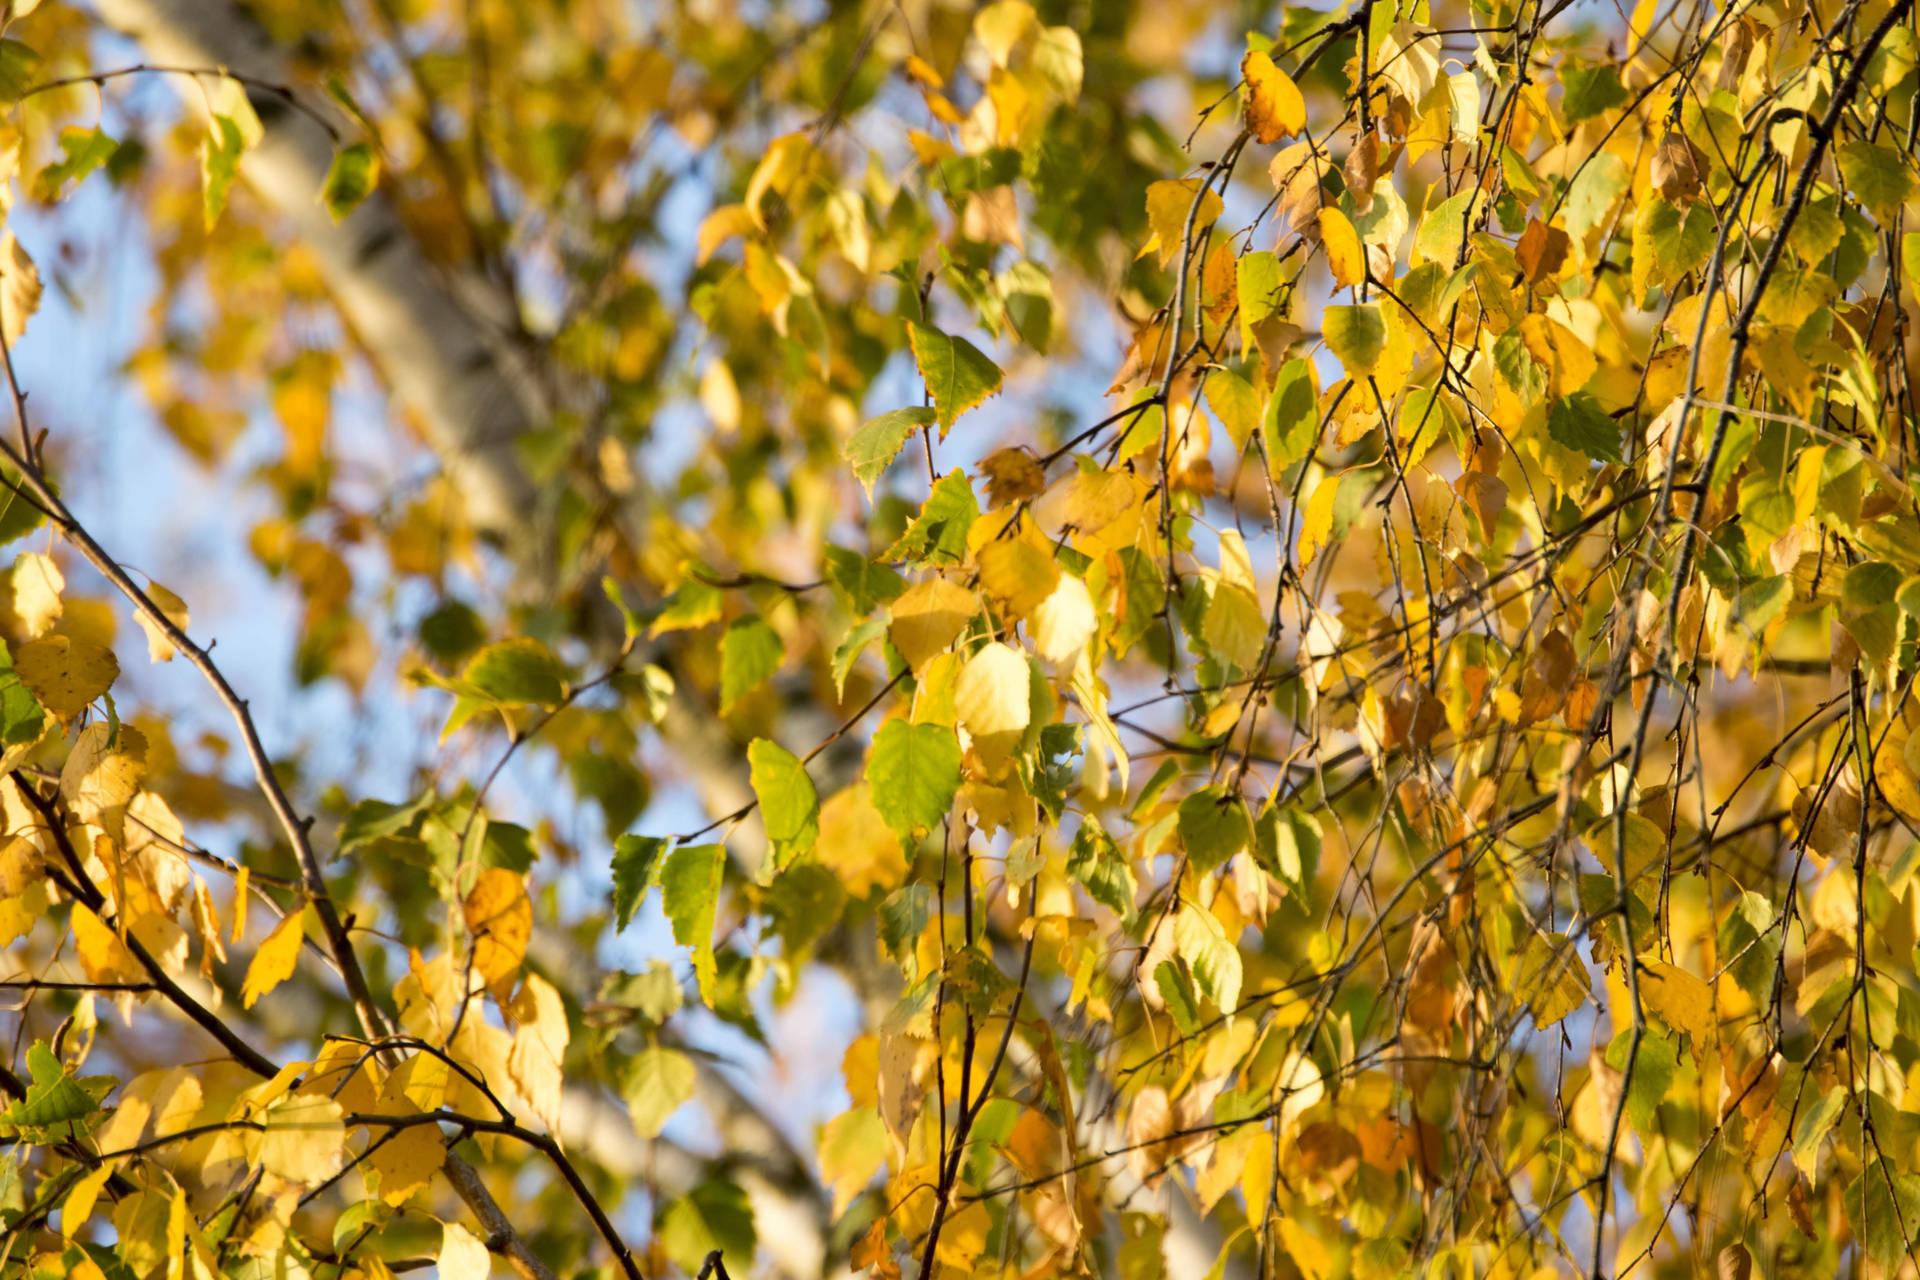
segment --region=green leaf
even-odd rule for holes
[[[618,930],[623,930],[628,926],[644,898],[646,890],[652,882],[667,841],[661,838],[635,835],[622,835],[616,841],[611,867],[613,879],[613,905]]]
[[[1578,393],[1555,401],[1549,412],[1547,426],[1550,437],[1558,443],[1595,459],[1617,463],[1622,462],[1620,425],[1602,409],[1593,397],[1585,393]]]
[[[784,943],[786,956],[790,960],[800,956],[838,921],[846,899],[845,889],[834,872],[816,862],[809,862],[790,867],[777,876],[763,898],[775,933]]]
[[[1630,176],[1626,162],[1610,152],[1601,152],[1590,159],[1572,181],[1565,199],[1565,230],[1577,240],[1606,221],[1615,201],[1628,185]]]
[[[915,322],[909,322],[909,339],[917,364],[934,403],[943,438],[958,417],[1001,389],[1003,373],[995,363],[964,339]]]
[[[1451,269],[1459,255],[1467,224],[1467,217],[1479,189],[1470,187],[1437,204],[1423,216],[1415,240],[1415,247],[1423,258]]]
[[[1877,1263],[1883,1272],[1892,1273],[1909,1253],[1913,1243],[1903,1232],[1920,1234],[1920,1176],[1898,1171],[1898,1166],[1877,1158],[1849,1186],[1845,1201],[1848,1218],[1868,1257]]]
[[[355,143],[336,151],[322,187],[320,198],[335,222],[343,221],[369,196],[377,183],[380,165],[377,157],[367,143]]]
[[[41,59],[37,51],[19,40],[8,38],[0,40],[0,102],[11,103],[19,99],[23,91],[33,84],[38,75]]]
[[[24,746],[38,741],[44,732],[46,724],[46,714],[38,699],[16,674],[11,654],[4,641],[0,641],[0,747]]]
[[[670,632],[698,628],[719,619],[724,601],[722,591],[705,580],[689,575],[665,601],[648,630],[649,638],[655,638]]]
[[[1205,384],[1206,404],[1222,422],[1234,444],[1236,452],[1244,449],[1253,431],[1260,424],[1261,408],[1259,394],[1248,380],[1232,369],[1222,367],[1209,371]]]
[[[696,1275],[708,1253],[717,1250],[734,1265],[729,1269],[744,1277],[748,1272],[757,1242],[753,1212],[746,1193],[732,1182],[712,1180],[695,1187],[688,1195],[669,1204],[662,1214],[656,1234],[669,1259],[687,1275]]]
[[[15,1137],[32,1144],[69,1141],[92,1131],[105,1119],[99,1103],[118,1082],[112,1077],[76,1078],[67,1074],[65,1067],[44,1042],[37,1042],[28,1049],[27,1062],[32,1081],[24,1098],[14,1100],[0,1116],[0,1136]]]
[[[914,406],[894,410],[865,422],[846,442],[842,452],[871,500],[874,485],[893,462],[909,437],[915,432],[937,421],[936,411],[925,407]]]
[[[1678,1038],[1648,1032],[1642,1036],[1626,1091],[1626,1112],[1636,1131],[1646,1139],[1656,1132],[1656,1113],[1678,1071]],[[1609,1045],[1606,1055],[1607,1065],[1626,1073],[1633,1033],[1630,1028],[1620,1032]]]
[[[1195,875],[1206,875],[1252,844],[1252,824],[1244,804],[1237,796],[1227,796],[1219,788],[1208,788],[1185,797],[1178,809],[1178,832]]]
[[[1310,454],[1318,440],[1321,423],[1312,365],[1306,359],[1294,359],[1281,366],[1276,375],[1262,425],[1271,469],[1276,475]]]
[[[1632,238],[1632,287],[1637,299],[1644,296],[1649,288],[1669,286],[1708,261],[1716,236],[1711,208],[1705,201],[1697,201],[1683,209],[1654,194],[1636,208]]]
[[[1284,299],[1284,279],[1277,255],[1270,251],[1256,251],[1241,256],[1236,263],[1236,289],[1243,325],[1251,326],[1281,313]]]
[[[42,509],[26,489],[17,470],[4,462],[0,462],[0,545],[11,542],[40,527],[46,518]],[[58,495],[60,489],[49,481],[49,487]]]
[[[350,810],[338,836],[336,856],[341,856],[379,840],[408,833],[420,818],[431,809],[435,797],[428,791],[410,803],[392,804],[372,799],[361,801]]]
[[[933,888],[925,883],[906,884],[888,896],[880,904],[877,912],[879,937],[887,952],[896,957],[904,956],[907,948],[918,938],[930,918],[933,901]]]
[[[716,844],[681,847],[668,854],[659,872],[663,906],[677,944],[693,948],[694,967],[703,999],[711,1006],[716,972],[713,938],[719,891],[725,862],[725,847]]]
[[[907,584],[893,569],[846,548],[828,545],[822,551],[826,579],[846,600],[851,611],[857,615],[869,615],[878,605],[889,603],[905,592]]]
[[[1911,158],[1892,146],[1856,139],[1838,147],[1837,156],[1842,175],[1852,196],[1882,224],[1890,224],[1912,191],[1915,180],[1910,172]]]
[[[203,197],[205,226],[209,232],[215,227],[226,205],[229,191],[238,171],[238,165],[245,146],[243,135],[239,125],[225,115],[215,115],[203,151]]]
[[[603,577],[602,584],[603,591],[622,616],[626,638],[631,641],[641,635],[645,629],[645,624],[639,613],[630,606],[620,585],[616,579],[610,575]]]
[[[726,713],[743,697],[771,677],[778,669],[784,658],[784,648],[780,637],[768,624],[757,618],[738,619],[726,629],[721,640],[721,712]]]
[[[1126,922],[1134,916],[1137,884],[1131,869],[1114,842],[1095,817],[1088,815],[1082,822],[1069,852],[1068,873],[1083,886],[1094,901],[1112,910]]]
[[[1163,961],[1155,969],[1153,977],[1167,1011],[1183,1035],[1195,1035],[1200,1027],[1200,1013],[1190,980],[1173,961]]]
[[[604,978],[597,993],[599,1001],[630,1009],[655,1026],[662,1025],[682,1007],[684,999],[681,983],[673,974],[671,966],[664,961],[654,960],[642,973],[634,974],[616,971]]]
[[[965,471],[957,468],[934,484],[920,514],[886,554],[887,560],[904,559],[930,564],[958,563],[966,556],[968,531],[981,512]]]
[[[1271,806],[1263,810],[1254,823],[1253,857],[1257,863],[1304,903],[1309,895],[1316,876],[1321,849],[1322,830],[1312,813],[1302,808],[1290,805],[1283,808]]]
[[[881,617],[870,618],[851,629],[832,655],[831,668],[836,698],[844,698],[846,681],[854,665],[869,644],[885,635],[888,628],[888,619]]]
[[[650,1139],[658,1136],[669,1118],[695,1094],[696,1066],[688,1056],[676,1049],[656,1045],[645,1050],[633,1059],[627,1073],[623,1093],[634,1128],[640,1137]]]
[[[34,179],[33,190],[35,198],[47,203],[54,203],[64,198],[68,183],[77,184],[110,160],[120,145],[102,130],[68,127],[62,130],[59,141],[64,158],[41,169]]]
[[[1223,1014],[1232,1014],[1237,1008],[1243,973],[1241,955],[1213,913],[1193,902],[1184,902],[1174,922],[1174,935],[1177,952],[1192,971],[1199,992],[1212,1001]]]
[[[1326,306],[1323,315],[1323,334],[1326,345],[1340,359],[1349,377],[1360,378],[1372,372],[1384,351],[1386,332],[1384,321],[1377,304]]]
[[[867,773],[874,805],[885,821],[903,839],[938,826],[947,815],[960,783],[961,750],[953,728],[936,724],[912,724],[894,718],[883,725],[875,736]]]
[[[1734,903],[1734,908],[1721,923],[1717,953],[1728,958],[1725,964],[1737,984],[1762,1008],[1770,995],[1775,966],[1780,947],[1780,930],[1775,927],[1776,913],[1766,897],[1746,890]],[[1636,937],[1645,937],[1641,920],[1635,917]]]
[[[530,637],[515,637],[483,648],[467,665],[462,678],[476,690],[496,702],[507,705],[559,705],[566,697],[565,671],[558,660],[544,644]]]
[[[1628,94],[1617,69],[1610,65],[1586,68],[1568,67],[1561,69],[1560,80],[1564,91],[1563,106],[1566,123],[1572,125],[1622,105],[1628,101]]]
[[[1804,1108],[1794,1130],[1792,1152],[1795,1165],[1811,1180],[1816,1174],[1821,1145],[1844,1109],[1848,1092],[1843,1087],[1835,1085],[1816,1101]]]
[[[613,839],[625,832],[644,811],[650,799],[650,787],[647,775],[639,770],[626,755],[588,749],[574,755],[567,762],[569,776],[576,792],[583,798],[597,802],[601,808],[607,837]]]
[[[817,838],[819,806],[816,788],[799,758],[775,742],[757,737],[748,747],[751,786],[759,802],[761,816],[773,848],[775,865],[783,866],[812,849]]]

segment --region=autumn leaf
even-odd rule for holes
[[[89,641],[58,634],[34,639],[19,647],[14,656],[14,670],[43,707],[65,722],[74,720],[97,698],[106,693],[119,675],[119,663],[110,649]]]
[[[1341,211],[1329,205],[1319,212],[1319,226],[1322,244],[1337,285],[1341,287],[1357,286],[1366,279],[1367,273],[1364,249],[1352,224]]]
[[[1266,52],[1251,51],[1242,59],[1241,72],[1245,87],[1246,116],[1248,125],[1258,142],[1269,144],[1300,132],[1305,127],[1306,111],[1304,99],[1291,77],[1278,68]]]
[[[474,970],[490,986],[498,985],[519,967],[532,933],[532,907],[521,876],[503,867],[483,868],[462,903],[462,913],[470,936]]]
[[[42,294],[42,286],[38,268],[10,230],[0,237],[0,333],[10,348],[23,337],[28,322],[38,310]]]
[[[148,598],[174,628],[184,633],[190,624],[190,614],[184,601],[177,595],[157,582],[149,582],[146,593]],[[134,618],[146,635],[150,660],[156,662],[170,662],[177,649],[166,631],[143,611],[136,610]]]
[[[242,991],[243,1007],[252,1008],[259,999],[276,988],[294,973],[304,936],[301,911],[289,911],[257,949],[248,967]]]

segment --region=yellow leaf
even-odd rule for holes
[[[190,622],[190,615],[186,605],[179,596],[157,582],[150,581],[146,595],[178,631],[184,633]],[[135,620],[147,637],[150,660],[157,662],[169,662],[174,655],[176,648],[164,629],[153,621],[143,612],[136,611]]]
[[[1669,962],[1657,961],[1644,964],[1639,983],[1641,995],[1647,1006],[1672,1028],[1696,1037],[1696,1044],[1713,1035],[1716,1025],[1712,992],[1705,981]]]
[[[1034,609],[1028,619],[1028,632],[1035,649],[1043,659],[1058,666],[1068,666],[1076,662],[1095,633],[1098,619],[1089,591],[1082,580],[1069,574],[1061,574],[1052,593]]]
[[[1060,569],[1049,548],[1026,535],[996,539],[981,549],[976,557],[982,588],[1016,617],[1024,619],[1051,595],[1060,577]]]
[[[10,230],[0,237],[0,332],[9,348],[19,342],[30,319],[36,312],[42,295],[42,286],[37,267]]]
[[[455,1223],[444,1223],[443,1238],[437,1257],[437,1269],[440,1280],[487,1280],[491,1263],[485,1245],[464,1228]]]
[[[303,912],[296,910],[285,915],[258,949],[250,962],[243,985],[243,1008],[251,1009],[259,998],[285,981],[294,971],[304,935],[302,920]]]
[[[816,858],[838,876],[850,896],[863,899],[877,890],[890,890],[904,881],[908,868],[898,839],[873,805],[869,788],[863,783],[840,791],[822,803],[819,821],[820,832],[815,851]]]
[[[974,751],[993,777],[1002,774],[1030,721],[1030,669],[1023,653],[1005,644],[995,643],[983,647],[966,663],[955,686],[955,709],[960,723],[972,738]]]
[[[1147,188],[1146,207],[1149,224],[1155,235],[1141,251],[1140,256],[1157,249],[1162,267],[1169,264],[1187,242],[1188,226],[1195,239],[1216,221],[1225,207],[1218,193],[1209,187],[1200,195],[1197,211],[1194,206],[1196,194],[1201,193],[1202,178],[1157,181]]]
[[[300,1090],[335,1098],[349,1114],[381,1111],[380,1069],[376,1061],[369,1059],[361,1045],[346,1040],[329,1040],[315,1060]]]
[[[421,1051],[406,1059],[391,1072],[382,1086],[377,1110],[384,1113],[402,1113],[409,1107],[422,1111],[438,1110],[445,1102],[452,1070],[444,1059]]]
[[[324,1182],[340,1170],[346,1136],[339,1102],[323,1096],[294,1094],[278,1099],[263,1112],[260,1118],[266,1129],[258,1135],[257,1160],[268,1172],[304,1186]]]
[[[148,975],[115,931],[107,925],[86,904],[76,903],[72,907],[70,921],[83,971],[91,982],[131,982],[144,980]]]
[[[1328,475],[1319,481],[1302,510],[1302,521],[1298,541],[1299,568],[1303,572],[1307,569],[1331,535],[1334,504],[1341,477],[1337,475]]]
[[[483,868],[463,904],[463,914],[473,942],[474,969],[490,987],[519,967],[532,933],[532,908],[521,876],[502,867]]]
[[[1328,205],[1320,210],[1318,218],[1322,241],[1337,287],[1355,287],[1366,278],[1365,252],[1353,223],[1337,208]]]
[[[1243,58],[1241,69],[1246,88],[1246,122],[1260,143],[1269,144],[1300,132],[1306,123],[1306,109],[1302,94],[1290,76],[1276,65],[1267,53],[1253,50]]]
[[[99,1193],[114,1169],[111,1163],[104,1164],[80,1178],[69,1191],[62,1204],[61,1233],[71,1239],[83,1239],[82,1229],[90,1217]]]
[[[197,1121],[204,1102],[203,1089],[200,1080],[192,1069],[176,1068],[163,1074],[152,1092],[153,1131],[156,1137],[168,1137],[193,1126]]]
[[[1529,938],[1516,970],[1514,988],[1530,1002],[1536,1027],[1545,1029],[1565,1018],[1585,1000],[1590,989],[1590,978],[1572,943],[1562,935],[1534,933]]]
[[[755,227],[765,228],[761,206],[769,193],[785,197],[795,191],[812,167],[817,154],[809,132],[793,132],[775,139],[766,148],[749,181],[744,198],[744,206]]]
[[[758,225],[751,211],[743,203],[717,207],[704,218],[696,234],[697,264],[703,266],[722,245],[735,237],[753,234]]]
[[[973,592],[941,578],[934,578],[913,586],[893,603],[889,633],[893,643],[917,675],[934,655],[946,649],[981,608],[979,599]]]
[[[1526,348],[1536,361],[1549,371],[1549,394],[1557,398],[1570,395],[1584,386],[1597,370],[1597,363],[1592,352],[1583,341],[1568,328],[1546,316],[1537,313],[1526,316],[1521,325],[1521,337]]]
[[[60,793],[80,819],[98,826],[117,841],[124,840],[124,815],[145,770],[145,742],[138,732],[122,725],[119,748],[110,747],[113,729],[105,723],[94,723],[82,730],[64,763],[60,781]]]
[[[18,557],[12,571],[13,608],[28,636],[37,637],[45,633],[62,615],[63,605],[60,594],[65,585],[64,578],[51,556],[27,551]]]
[[[379,1198],[389,1205],[399,1206],[428,1184],[443,1165],[446,1152],[438,1125],[422,1123],[395,1128],[388,1133],[376,1132],[366,1163],[379,1176]],[[396,1115],[420,1114],[416,1111],[392,1111]]]
[[[15,655],[15,671],[44,707],[64,722],[74,720],[97,698],[108,691],[120,672],[113,653],[103,645],[62,635],[49,635],[23,644]]]
[[[508,1062],[509,1075],[531,1109],[554,1133],[559,1131],[563,1058],[571,1035],[563,1001],[551,984],[534,974],[529,974],[508,1010],[517,1025]]]
[[[1007,67],[1019,42],[1038,24],[1034,6],[1025,0],[999,0],[983,7],[974,18],[974,34],[996,66]]]
[[[237,946],[243,941],[247,924],[250,887],[250,869],[243,864],[234,878],[233,903],[233,926],[230,938],[231,944]]]

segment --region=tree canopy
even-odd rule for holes
[[[0,1278],[170,1280],[820,1277],[1896,1276],[1920,1267],[1920,460],[1919,24],[1911,0],[1362,0],[1317,6],[1154,0],[5,0],[0,5],[0,541],[0,1032]]]

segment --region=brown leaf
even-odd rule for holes
[[[1356,212],[1363,215],[1370,211],[1374,201],[1374,189],[1379,171],[1379,156],[1377,139],[1369,132],[1357,138],[1343,165],[1343,173]]]
[[[1556,277],[1564,265],[1571,246],[1571,239],[1565,231],[1532,218],[1528,223],[1516,248],[1516,253],[1526,279],[1535,284]]]
[[[1679,130],[1669,128],[1658,144],[1650,161],[1649,178],[1662,196],[1674,204],[1689,204],[1697,198],[1701,191],[1698,156],[1692,142]]]
[[[997,450],[981,459],[978,472],[985,482],[989,510],[1037,496],[1045,488],[1045,475],[1038,462],[1026,448],[1010,447]]]

